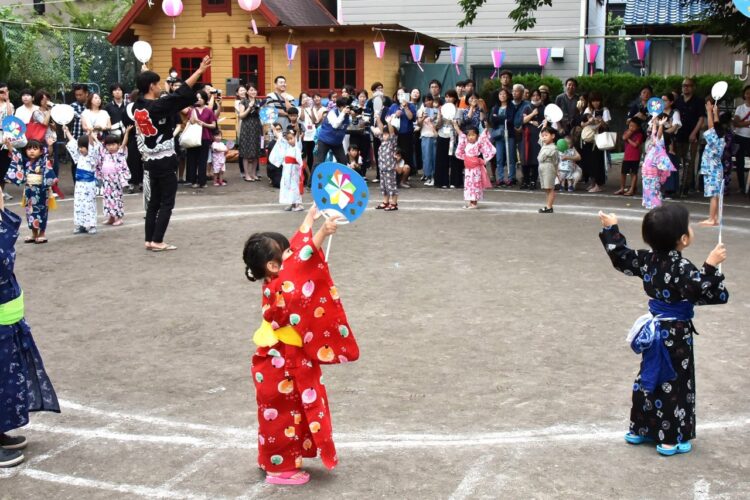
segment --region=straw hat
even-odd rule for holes
[[[548,95],[550,92],[550,90],[548,86],[546,85],[540,85],[538,89],[540,93],[541,92],[546,92]]]

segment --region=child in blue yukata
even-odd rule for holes
[[[703,226],[716,226],[720,223],[718,219],[719,197],[722,192],[724,183],[722,157],[725,146],[724,136],[725,130],[724,125],[720,123],[718,107],[714,104],[712,99],[708,98],[705,105],[708,124],[708,129],[704,134],[706,145],[702,155],[700,172],[704,180],[704,196],[710,198],[710,209],[708,219],[698,223]]]

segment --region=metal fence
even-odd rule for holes
[[[104,98],[108,96],[110,83],[121,82],[128,89],[133,87],[135,76],[140,65],[129,48],[110,45],[106,38],[108,33],[96,30],[49,26],[31,23],[0,22],[0,27],[11,62],[11,66],[8,81],[12,91],[27,87],[34,89],[45,89],[61,101],[69,99],[71,83],[86,83],[95,91],[102,93]]]

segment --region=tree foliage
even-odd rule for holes
[[[105,31],[111,31],[133,4],[133,0],[121,0],[117,2],[102,2],[97,0],[85,2],[79,4],[70,2],[59,4],[63,15],[53,14],[49,16],[55,23],[84,28],[97,29]]]
[[[605,46],[605,72],[621,72],[623,66],[628,63],[628,51],[626,42],[624,38],[619,38],[615,39],[607,39]],[[618,16],[613,16],[612,13],[607,13],[607,34],[612,35],[618,34],[618,31],[624,27],[624,21],[622,17]]]
[[[11,62],[10,53],[6,45],[4,37],[0,30],[0,82],[7,82],[10,72],[10,66]]]
[[[689,23],[688,27],[697,30],[710,34],[722,35],[728,46],[750,53],[750,19],[738,11],[730,0],[680,0],[683,5],[699,2],[706,6],[706,10]],[[514,22],[514,31],[523,31],[533,28],[536,24],[535,12],[542,6],[552,6],[552,0],[516,0],[517,7],[510,12],[509,16]],[[458,27],[466,27],[471,25],[476,18],[478,9],[484,5],[487,0],[459,0],[459,4],[464,12],[464,18],[458,23]]]

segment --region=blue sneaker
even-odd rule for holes
[[[636,435],[631,433],[627,433],[624,437],[626,441],[630,444],[638,445],[640,444],[653,442],[653,439],[648,437]]]
[[[688,453],[691,451],[692,447],[691,442],[685,442],[679,443],[675,446],[670,448],[666,448],[661,444],[656,447],[658,453],[664,456],[672,456],[672,455]]]

